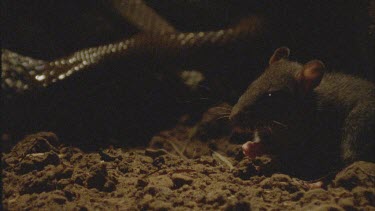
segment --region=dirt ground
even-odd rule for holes
[[[327,180],[323,186],[312,188],[311,183],[286,174],[279,173],[277,166],[270,157],[264,156],[251,160],[242,155],[241,145],[230,143],[225,122],[213,117],[208,111],[199,123],[189,123],[189,117],[183,116],[175,128],[161,132],[153,137],[148,146],[141,148],[125,148],[109,146],[92,152],[65,143],[52,132],[42,132],[28,136],[2,155],[3,210],[375,210],[375,163],[359,161],[340,171]]]

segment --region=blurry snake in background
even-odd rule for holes
[[[244,19],[235,26],[215,31],[187,32],[179,32],[165,20],[161,17],[141,0],[115,0],[110,3],[120,15],[129,22],[137,27],[141,32],[131,37],[112,43],[80,50],[69,55],[52,61],[39,60],[24,56],[6,49],[2,49],[2,84],[3,96],[8,97],[13,97],[37,89],[42,89],[47,88],[51,85],[65,80],[78,72],[88,71],[97,65],[112,59],[123,59],[129,57],[129,55],[138,55],[151,54],[156,51],[158,55],[172,56],[177,54],[182,55],[194,53],[201,48],[213,46],[224,46],[242,40],[251,41],[262,34],[262,22],[260,18],[255,16]]]

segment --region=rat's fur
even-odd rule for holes
[[[334,163],[348,164],[354,161],[361,160],[375,161],[374,156],[374,134],[373,130],[375,118],[375,85],[360,78],[339,73],[324,73],[317,83],[317,87],[312,87],[310,91],[306,92],[301,91],[302,82],[300,78],[305,68],[302,64],[288,60],[289,49],[287,55],[279,56],[276,50],[274,56],[270,60],[270,65],[261,76],[252,83],[241,97],[233,108],[230,117],[234,125],[241,127],[257,127],[261,121],[264,126],[275,120],[286,125],[287,129],[273,129],[273,138],[268,144],[273,148],[272,152],[290,160],[296,160],[301,161],[310,154],[309,161],[303,160],[305,166],[307,163],[326,164],[327,158]],[[275,59],[275,55],[281,57]]]

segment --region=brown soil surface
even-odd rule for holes
[[[361,161],[355,163],[337,173],[321,187],[314,187],[313,182],[307,182],[286,174],[279,173],[277,166],[270,157],[264,156],[251,160],[243,156],[240,145],[229,143],[224,121],[218,120],[211,115],[209,110],[204,116],[203,120],[195,125],[188,125],[185,116],[175,128],[161,132],[152,138],[147,147],[126,149],[111,146],[95,151],[89,151],[66,144],[52,132],[43,132],[28,136],[2,155],[3,206],[5,210],[204,210],[375,210],[375,164]]]

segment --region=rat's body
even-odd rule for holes
[[[375,85],[369,82],[352,76],[336,73],[324,73],[325,68],[322,62],[315,60],[304,65],[287,60],[289,49],[285,48],[278,48],[270,60],[270,65],[262,75],[250,85],[233,108],[230,118],[235,126],[243,131],[247,128],[257,129],[257,142],[248,142],[243,145],[244,153],[252,158],[265,152],[276,155],[291,169],[295,168],[294,164],[300,164],[307,169],[313,168],[313,171],[325,170],[333,165],[349,164],[354,161],[361,160],[375,161],[374,156],[375,150],[374,146],[375,98]]]

